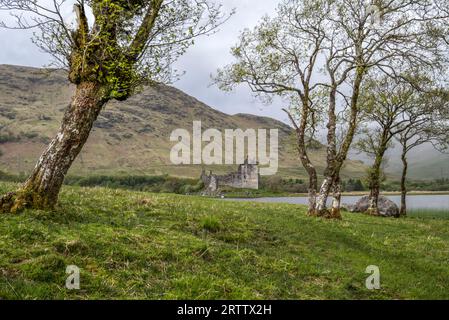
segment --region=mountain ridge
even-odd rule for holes
[[[203,130],[208,128],[227,129],[280,129],[280,175],[287,177],[305,178],[306,174],[299,161],[295,147],[294,131],[291,127],[275,119],[242,113],[231,115],[215,109],[174,87],[163,85],[147,87],[124,102],[112,101],[108,103],[96,121],[90,138],[69,173],[74,175],[109,174],[137,174],[154,175],[167,174],[185,177],[198,177],[203,166],[172,166],[169,159],[171,147],[175,144],[169,141],[170,134],[174,129],[181,128],[191,131],[193,120],[202,120]],[[0,65],[0,170],[12,173],[27,173],[33,168],[37,159],[48,143],[58,130],[62,117],[74,91],[74,86],[69,83],[63,71],[54,69],[49,70],[22,66]],[[365,167],[361,161],[348,161],[344,171],[344,177],[362,177],[365,173]],[[325,148],[321,146],[312,152],[312,158],[320,172],[325,166]],[[232,166],[211,166],[205,167],[219,173],[232,171]]]

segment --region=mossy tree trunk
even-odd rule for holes
[[[307,173],[309,178],[308,193],[308,201],[309,205],[308,212],[309,215],[315,215],[316,211],[317,203],[317,197],[318,183],[317,172],[315,167],[309,157],[307,150],[305,138],[305,134],[307,123],[307,116],[303,112],[301,123],[299,127],[296,127],[297,139],[297,144],[299,155],[300,160],[302,165],[305,169]]]
[[[337,85],[330,89],[330,103],[328,113],[328,122],[327,127],[328,131],[327,142],[328,140],[327,153],[327,165],[321,187],[317,205],[317,215],[327,218],[336,219],[341,219],[339,194],[341,194],[340,177],[341,171],[346,160],[358,126],[359,107],[358,103],[360,95],[360,91],[364,76],[366,71],[366,67],[358,67],[354,81],[350,105],[350,114],[348,120],[348,127],[344,138],[340,147],[337,147],[337,137],[336,133],[337,125],[336,107]],[[337,197],[336,201],[332,202],[337,206],[333,206],[331,212],[327,208],[327,200],[332,189]]]
[[[309,177],[308,196],[308,200],[309,204],[308,213],[310,216],[315,214],[317,202],[316,203],[318,184],[317,172],[315,167],[310,159],[307,149],[306,136],[306,131],[308,126],[308,122],[310,114],[310,108],[309,101],[308,86],[306,86],[306,94],[302,98],[301,119],[299,125],[300,126],[296,126],[297,139],[297,143],[299,155],[301,163],[305,169]],[[294,120],[291,121],[295,124]]]
[[[370,186],[370,204],[367,213],[374,216],[378,216],[379,214],[378,204],[379,200],[380,192],[380,162],[376,159],[374,167],[370,169],[369,176],[370,182],[369,180]]]
[[[321,185],[316,208],[316,215],[321,216],[330,217],[331,215],[327,207],[327,200],[334,184],[336,160],[337,154],[337,140],[336,136],[337,124],[336,105],[337,87],[335,83],[330,90],[329,97],[328,122],[327,125],[327,156],[326,160],[327,164],[324,174],[324,179]]]
[[[73,99],[64,116],[59,132],[49,145],[40,158],[36,166],[31,175],[22,187],[17,191],[6,195],[0,199],[0,211],[13,213],[26,208],[40,209],[44,210],[53,209],[57,202],[59,193],[66,174],[85,144],[88,138],[94,123],[106,101],[103,97],[101,86],[93,82],[85,82],[77,85]]]
[[[66,14],[61,11],[63,6],[57,1],[46,4],[36,5],[35,1],[21,0],[23,1],[0,1],[0,9],[9,11],[17,17],[16,28],[25,29],[36,27],[41,31],[35,38],[35,43],[44,51],[52,55],[67,69],[70,82],[76,86],[76,92],[65,115],[59,132],[42,155],[30,177],[18,191],[9,193],[0,198],[0,212],[17,212],[24,208],[51,209],[56,205],[59,193],[65,176],[86,142],[95,121],[105,103],[114,99],[120,101],[126,100],[143,85],[164,82],[172,79],[174,75],[171,65],[193,44],[193,39],[200,36],[210,34],[226,21],[228,16],[221,13],[221,7],[207,0],[191,1],[167,1],[163,0],[141,1],[106,0],[84,1],[76,1],[74,8],[76,15],[76,24],[63,18]],[[17,11],[24,12],[23,16],[16,15]],[[89,24],[88,16],[94,18]],[[34,19],[28,18],[30,12]]]
[[[385,132],[382,136],[380,145],[378,151],[377,149],[375,160],[373,165],[369,171],[369,176],[370,198],[370,206],[367,213],[371,215],[378,216],[379,214],[379,210],[378,205],[380,193],[381,175],[381,168],[384,156],[387,149],[388,141],[389,141],[388,132]]]
[[[308,82],[311,80],[303,81],[304,89],[304,93],[300,93],[301,105],[298,109],[300,112],[300,120],[296,122],[291,112],[286,109],[283,109],[287,114],[296,131],[297,143],[297,148],[300,160],[309,177],[308,194],[308,204],[309,202],[308,214],[312,216],[316,214],[317,198],[318,182],[317,171],[309,156],[307,148],[306,134],[308,127],[314,127],[315,123],[311,123],[308,121],[314,121],[310,119],[310,117],[312,110],[310,102],[310,90]]]
[[[406,179],[408,172],[407,149],[406,146],[405,148],[404,146],[403,151],[401,157],[403,165],[403,167],[401,179],[401,202],[400,215],[402,216],[406,216],[407,214],[407,202],[406,200],[407,196],[407,192]]]

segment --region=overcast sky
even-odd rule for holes
[[[290,123],[281,110],[282,105],[278,103],[267,106],[254,99],[249,89],[243,86],[231,93],[224,93],[214,86],[211,86],[211,75],[219,68],[233,61],[229,49],[236,44],[241,29],[254,27],[265,14],[273,15],[280,0],[217,0],[224,4],[224,9],[228,11],[235,7],[237,12],[226,24],[221,27],[219,32],[211,36],[197,39],[196,44],[177,62],[176,69],[187,71],[186,74],[175,86],[214,108],[229,114],[246,113],[272,117],[287,123]],[[9,64],[41,67],[50,64],[50,57],[40,52],[31,42],[32,31],[19,30],[15,31],[0,29],[0,43],[3,47],[0,51],[0,64]],[[67,17],[74,15],[68,8]],[[352,157],[360,157],[352,155]]]
[[[211,82],[211,74],[233,60],[229,50],[236,42],[240,31],[247,27],[254,27],[263,15],[273,14],[279,1],[273,0],[223,0],[224,9],[229,11],[233,8],[237,9],[236,13],[226,24],[221,27],[219,32],[211,36],[199,38],[196,42],[195,46],[189,49],[188,53],[179,60],[176,67],[181,70],[185,70],[186,74],[175,86],[198,99],[219,110],[230,114],[241,113],[248,113],[273,117],[288,123],[286,116],[282,113],[280,105],[274,105],[266,106],[253,98],[250,91],[244,86],[231,93],[224,93],[214,86],[210,86]],[[0,53],[0,64],[9,64],[41,67],[49,64],[50,57],[40,52],[32,43],[30,39],[32,35],[31,31],[0,30],[0,42],[2,46]]]

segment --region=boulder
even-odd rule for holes
[[[400,210],[398,206],[391,200],[384,196],[379,196],[378,207],[380,215],[386,217],[398,217],[400,214]],[[363,213],[367,212],[370,206],[370,196],[363,196],[354,206],[350,206],[350,212],[356,212]]]

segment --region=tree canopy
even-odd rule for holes
[[[224,14],[220,5],[208,0],[50,0],[21,0],[17,1],[0,0],[0,10],[6,10],[14,18],[14,22],[9,23],[1,22],[4,28],[37,29],[32,40],[38,47],[53,57],[55,66],[69,70],[71,82],[76,84],[86,81],[100,82],[108,88],[107,97],[124,100],[141,84],[148,81],[161,82],[169,82],[179,76],[179,71],[173,69],[173,63],[193,44],[196,37],[214,32],[232,13]]]

